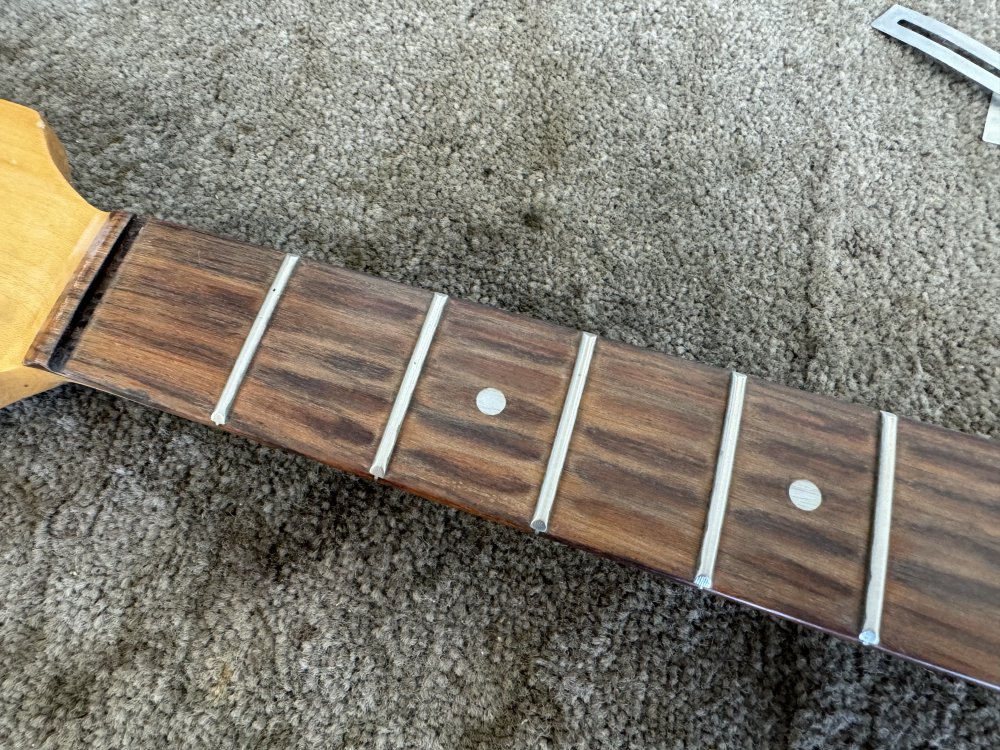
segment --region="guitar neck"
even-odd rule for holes
[[[418,495],[628,562],[824,630],[994,687],[1000,684],[1000,450],[987,440],[947,431],[488,308],[168,224],[115,215],[35,344],[28,362],[75,381],[267,444],[279,445],[354,474],[374,476]]]

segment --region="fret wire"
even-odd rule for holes
[[[300,258],[296,255],[286,254],[268,291],[239,353],[217,403],[211,415],[211,422],[220,426],[226,423],[231,408],[266,329],[295,267]]]
[[[713,487],[709,505],[697,572],[693,583],[700,588],[712,588],[715,565],[728,499],[745,395],[747,376],[734,371],[731,375],[729,392]]]
[[[597,339],[594,334],[582,332],[576,360],[543,480],[530,526],[538,533],[548,532],[549,519],[568,450]]]
[[[863,624],[859,639],[865,645],[878,645],[879,641],[887,570],[895,471],[898,416],[889,412],[882,411],[879,456],[879,463],[868,580]]]
[[[372,464],[369,471],[376,479],[384,478],[404,419],[443,311],[448,298],[445,294],[435,293],[427,310],[416,344],[395,399]]]

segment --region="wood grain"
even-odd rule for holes
[[[82,325],[84,321],[75,318],[89,308],[90,304],[84,304],[85,298],[99,293],[97,288],[101,283],[101,278],[109,269],[113,253],[127,227],[133,219],[132,215],[122,212],[111,212],[109,219],[93,242],[76,273],[51,311],[44,325],[28,351],[25,362],[31,365],[47,368],[53,365],[51,361],[64,338],[70,334],[69,327]]]
[[[438,328],[386,476],[386,481],[421,495],[524,529],[528,528],[556,430],[580,335],[570,330],[461,301],[449,300]],[[488,386],[503,391],[508,403],[503,412],[494,416],[484,414],[475,406],[477,393]]]
[[[878,412],[853,405],[845,404],[750,378],[747,389],[726,517],[723,525],[714,583],[717,592],[846,637],[856,638],[861,629],[861,608],[864,597],[877,462]],[[811,480],[822,491],[822,504],[814,511],[800,510],[790,502],[788,486],[797,479]]]
[[[268,443],[282,446],[356,474],[367,474],[394,400],[432,294],[354,272],[302,261],[292,276],[235,401],[226,429]]]
[[[878,412],[750,379],[713,583],[719,593],[855,641],[862,621],[878,455]],[[711,490],[729,379],[727,372],[602,340],[597,345],[549,527],[554,537],[689,582],[693,579]],[[405,490],[527,530],[543,478],[580,340],[577,332],[466,302],[448,300],[388,467],[387,481]],[[50,341],[70,342],[58,374],[206,423],[284,254],[151,221],[136,234],[109,275],[86,315],[56,315],[37,351],[51,351]],[[226,430],[288,448],[357,474],[367,474],[432,294],[335,268],[302,261],[289,281],[233,406]],[[881,648],[996,687],[1000,680],[1000,507],[996,482],[1000,472],[1000,449],[988,441],[901,422],[897,490]],[[797,478],[817,483],[824,499],[814,512],[799,510],[789,500],[788,487]],[[483,414],[475,397],[486,386],[502,390],[508,405],[499,415]]]
[[[898,427],[897,468],[882,635],[883,648],[912,659],[943,667],[954,673],[994,686],[1000,682],[1000,475],[1000,452],[993,442],[901,419]]]
[[[146,224],[136,236],[60,373],[72,380],[115,393],[206,424],[284,254],[153,221]]]
[[[690,582],[693,578],[703,532],[720,439],[729,378],[724,371],[693,364],[602,339],[596,347],[558,495],[550,520],[550,533],[557,538]]]
[[[108,221],[109,214],[90,205],[72,189],[68,181],[68,168],[62,147],[38,112],[0,99],[0,274],[0,408],[64,381],[48,372],[23,366],[25,357],[38,332],[46,328],[46,322],[64,291],[77,275],[77,271]]]

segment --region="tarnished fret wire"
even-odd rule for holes
[[[881,415],[881,423],[878,474],[868,581],[862,630],[858,640],[867,645],[877,645],[880,641],[880,631],[887,571],[895,472],[898,417],[894,414],[883,411]]]
[[[220,426],[226,423],[233,403],[238,393],[244,378],[277,305],[296,265],[300,256],[289,254],[284,258],[238,355],[211,417],[212,422]]]
[[[386,424],[373,462],[369,471],[377,479],[384,478],[404,419],[443,311],[448,298],[445,294],[435,293],[425,316],[422,327]]]
[[[696,576],[694,582],[699,588],[711,588],[722,526],[724,521],[732,475],[735,453],[738,440],[747,380],[746,375],[734,371],[731,376],[729,393],[715,475]]]
[[[532,529],[539,533],[548,532],[550,515],[574,428],[577,414],[584,389],[597,338],[594,334],[583,332],[581,337],[576,360],[542,484],[540,489],[533,518],[530,525]]]

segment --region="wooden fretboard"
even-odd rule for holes
[[[847,638],[876,641],[877,647],[991,686],[1000,685],[1000,452],[990,441],[899,419],[870,410],[601,339],[587,362],[587,335],[460,300],[438,300],[440,320],[427,322],[435,294],[303,259],[292,268],[282,289],[273,286],[286,255],[167,224],[119,216],[37,341],[30,362],[74,380],[209,425],[243,350],[249,350],[249,365],[236,387],[220,428],[264,443],[282,446],[349,472],[370,475],[395,411],[399,433],[391,443],[383,481],[431,499],[525,530],[539,529],[559,540],[642,566],[691,585],[696,580],[717,593]],[[274,309],[257,342],[250,333],[269,297]],[[552,508],[539,521],[540,498],[548,493]]]

